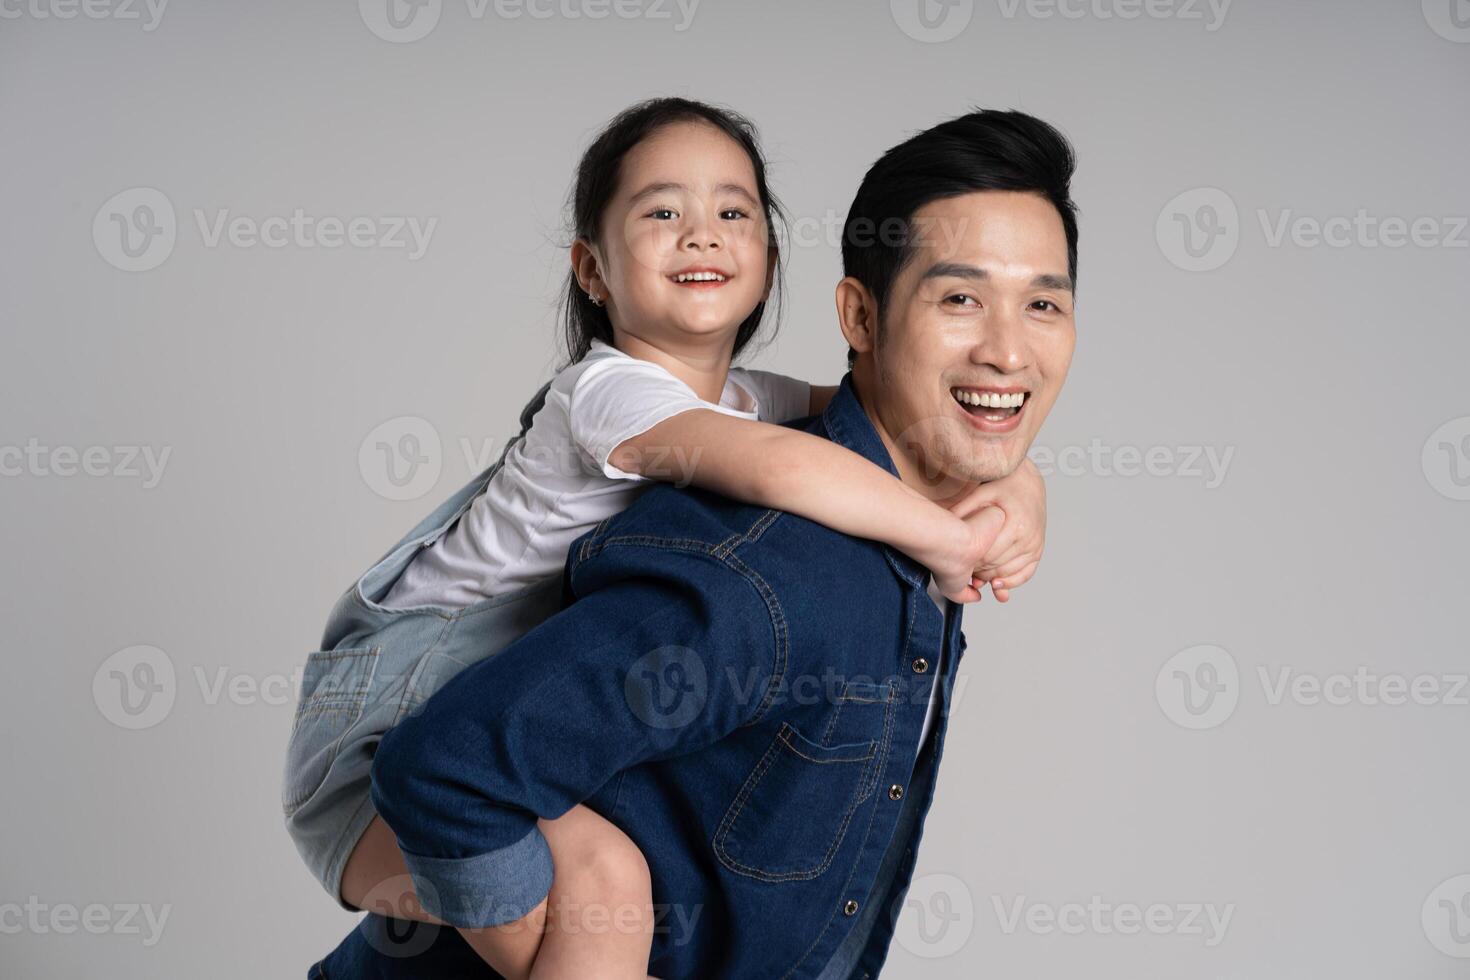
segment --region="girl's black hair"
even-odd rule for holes
[[[767,185],[765,161],[754,125],[745,117],[729,109],[678,97],[651,99],[629,107],[612,119],[586,150],[579,163],[570,202],[573,237],[597,242],[603,213],[617,189],[622,161],[629,151],[666,125],[685,122],[709,123],[735,141],[747,154],[753,169],[757,194],[765,215],[770,242],[776,246],[778,221],[784,226],[784,212]],[[593,304],[579,284],[574,272],[569,271],[562,303],[565,347],[571,364],[584,358],[594,338],[613,345],[613,329],[605,307]],[[766,302],[759,303],[738,329],[731,356],[737,355],[755,336],[763,320]],[[784,281],[784,257],[777,246],[772,294],[777,306],[775,320],[779,323]]]

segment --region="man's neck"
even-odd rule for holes
[[[853,368],[852,377],[853,390],[861,407],[868,417],[890,457],[901,481],[910,489],[941,506],[946,506],[959,500],[979,486],[981,481],[972,481],[943,472],[935,473],[933,467],[914,457],[891,436],[879,407],[869,394],[879,387],[871,372],[862,368],[862,360]]]

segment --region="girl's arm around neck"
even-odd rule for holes
[[[682,486],[691,484],[750,504],[778,509],[815,521],[845,534],[880,541],[902,551],[932,570],[942,590],[951,598],[969,588],[969,573],[979,563],[999,527],[965,520],[931,501],[862,456],[824,438],[782,426],[739,418],[712,410],[694,409],[677,414],[616,446],[607,461],[624,471]]]

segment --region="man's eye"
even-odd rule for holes
[[[978,301],[966,294],[953,294],[946,297],[944,302],[953,305],[978,305]]]
[[[649,212],[648,217],[652,217],[661,220],[671,220],[676,215],[672,208],[656,208]]]
[[[1047,312],[1059,312],[1059,308],[1056,304],[1049,300],[1037,300],[1032,303],[1032,306],[1042,308]]]

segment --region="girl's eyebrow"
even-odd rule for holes
[[[666,192],[681,191],[689,191],[687,185],[677,182],[662,181],[648,184],[630,198],[630,203],[635,203],[644,198]],[[714,186],[715,193],[729,193],[739,196],[754,206],[759,204],[744,187],[736,183],[730,182],[725,182]]]

